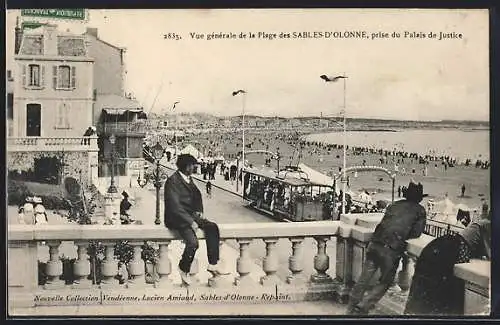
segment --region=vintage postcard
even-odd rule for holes
[[[35,9],[7,10],[7,40],[8,308],[10,316],[228,316],[291,315],[352,316],[381,315],[448,316],[489,315],[490,309],[491,218],[489,132],[489,14],[487,10],[388,9],[136,10]]]

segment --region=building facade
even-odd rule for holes
[[[85,183],[93,182],[97,176],[97,137],[84,136],[85,132],[92,124],[93,90],[93,60],[88,54],[86,41],[82,36],[59,32],[56,25],[48,24],[36,29],[23,31],[17,25],[14,64],[11,78],[13,85],[10,96],[12,101],[7,104],[13,107],[8,113],[9,135],[7,148],[8,156],[8,169],[18,175],[24,174],[25,178],[56,183],[60,182],[67,176],[78,178]]]
[[[96,127],[99,140],[99,176],[110,176],[113,169],[114,175],[138,177],[144,166],[142,151],[143,142],[146,135],[146,115],[139,102],[132,98],[130,94],[126,94],[125,79],[126,72],[125,59],[126,50],[100,39],[96,28],[88,28],[84,36],[87,42],[89,54],[94,60],[93,73],[93,94],[95,101],[93,107],[93,123]],[[110,139],[113,135],[115,139],[115,145],[111,144]]]

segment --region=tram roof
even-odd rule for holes
[[[304,179],[295,177],[284,173],[285,177],[281,178],[276,177],[276,173],[270,170],[261,169],[245,168],[244,172],[251,174],[268,178],[277,182],[285,183],[292,186],[310,186],[331,187],[326,185],[312,182]]]

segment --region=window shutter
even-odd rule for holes
[[[57,89],[57,80],[58,82],[57,77],[58,68],[57,66],[53,66],[53,88],[56,89]]]
[[[69,115],[70,117],[70,112],[69,105],[65,103],[64,106],[64,118],[65,122],[64,126],[67,128],[70,128],[70,120]]]
[[[74,67],[71,67],[71,87],[74,89],[76,89],[76,67],[72,66]]]
[[[65,104],[61,103],[60,102],[58,109],[57,123],[57,127],[63,127],[63,113],[64,115],[63,110],[64,110],[63,105]]]
[[[45,83],[45,67],[46,66],[42,65],[40,67],[40,87],[44,87]]]
[[[26,85],[26,72],[27,68],[26,65],[23,65],[22,68],[22,84],[24,88]]]

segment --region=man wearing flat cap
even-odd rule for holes
[[[424,207],[419,204],[423,197],[423,185],[410,182],[408,188],[404,191],[403,195],[405,199],[397,201],[388,206],[381,222],[377,225],[367,248],[366,259],[364,263],[362,272],[357,282],[351,292],[350,300],[348,304],[347,314],[354,315],[366,315],[384,295],[392,284],[394,280],[401,258],[406,248],[406,240],[420,237],[424,229],[426,221],[426,213]],[[380,277],[375,285],[368,291],[373,278],[379,269],[380,271]]]
[[[226,274],[219,265],[219,229],[216,223],[210,221],[204,218],[203,213],[203,205],[201,193],[194,183],[191,176],[197,163],[197,159],[187,153],[179,155],[176,163],[178,170],[168,178],[165,184],[165,208],[164,223],[167,228],[178,231],[179,235],[185,241],[185,248],[179,266],[182,281],[186,285],[193,283],[189,273],[196,252],[199,246],[196,231],[199,228],[204,231],[206,240],[208,260],[209,264],[207,270],[213,274]]]

